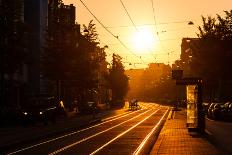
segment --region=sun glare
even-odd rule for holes
[[[140,29],[133,34],[132,38],[133,48],[137,54],[143,54],[150,53],[154,50],[154,46],[155,47],[157,42],[156,41],[154,37],[153,33],[150,29],[146,28],[142,28],[144,29]]]

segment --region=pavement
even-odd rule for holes
[[[172,111],[168,117],[157,139],[155,144],[152,149],[150,153],[150,155],[226,155],[230,153],[228,153],[217,145],[217,144],[213,139],[212,135],[206,134],[208,133],[202,134],[201,134],[194,132],[189,132],[187,127],[186,126],[186,111],[187,110],[183,109],[179,111]]]

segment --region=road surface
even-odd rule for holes
[[[40,154],[38,155],[47,154],[51,155],[60,154],[74,155],[81,154],[92,154],[90,155],[99,154],[126,154],[124,155],[133,154],[142,154],[148,150],[152,139],[158,130],[159,126],[160,126],[167,115],[170,108],[152,103],[139,103],[141,109],[130,111],[110,117],[103,119],[100,123],[75,131],[58,136],[51,139],[41,140],[32,144],[23,146],[19,148],[15,148],[8,151],[7,154],[20,154],[24,155],[26,154],[35,155]]]

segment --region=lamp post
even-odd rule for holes
[[[190,22],[189,20],[188,25],[194,25],[194,24],[191,20]]]

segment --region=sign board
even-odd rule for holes
[[[177,79],[176,81],[176,85],[191,85],[198,84],[202,83],[202,79],[198,78],[184,78],[182,79]]]

